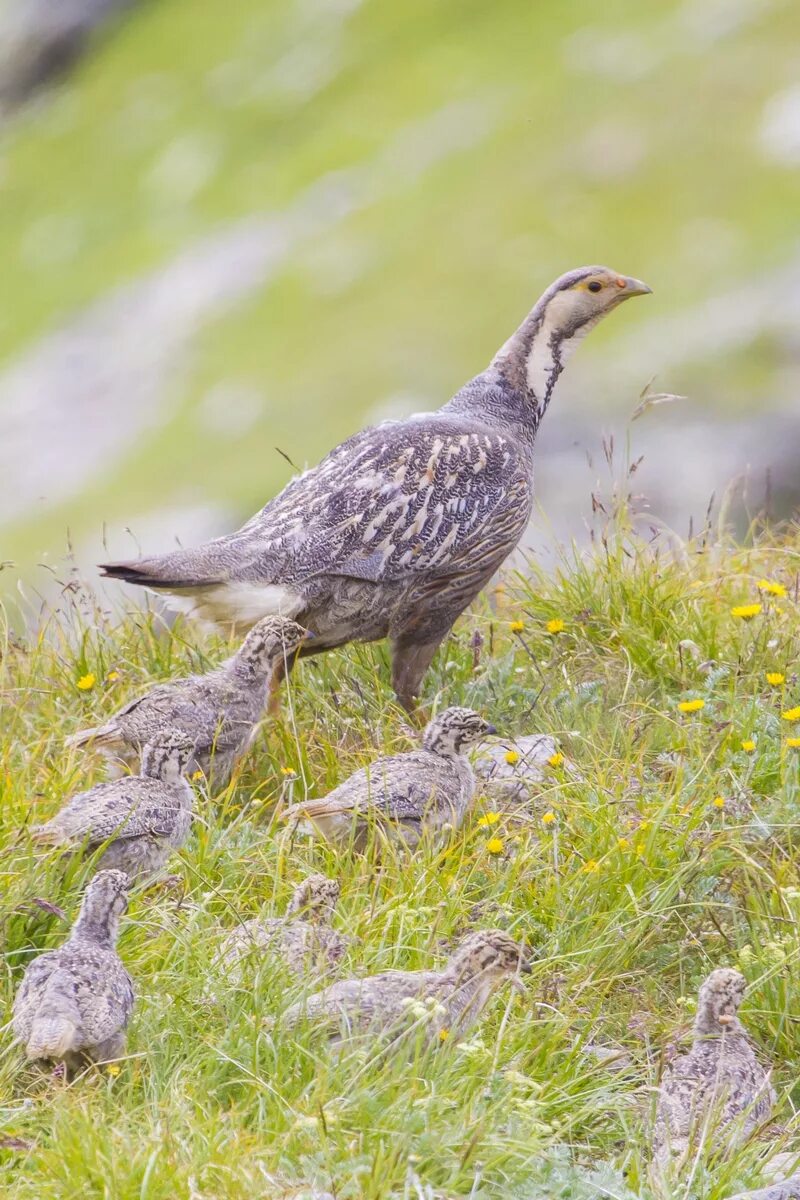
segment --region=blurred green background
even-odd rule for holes
[[[0,579],[37,578],[38,563],[58,561],[69,540],[82,564],[101,556],[160,550],[230,529],[264,503],[298,466],[310,463],[367,421],[440,405],[491,357],[554,276],[593,261],[648,280],[655,295],[624,308],[590,337],[571,364],[540,436],[537,529],[578,537],[600,467],[602,435],[621,437],[646,382],[687,399],[653,409],[631,429],[633,455],[646,454],[635,481],[654,513],[683,532],[690,514],[701,518],[709,496],[749,467],[751,508],[761,504],[765,469],[772,471],[772,504],[784,514],[798,498],[800,354],[800,7],[795,0],[690,0],[644,4],[623,0],[402,0],[150,0],[131,4],[93,33],[67,75],[36,90],[6,89],[1,170],[0,254],[5,282],[0,325],[0,557],[16,562]],[[5,70],[20,62],[7,3]]]

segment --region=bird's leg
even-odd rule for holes
[[[392,685],[399,701],[409,714],[414,713],[422,680],[439,646],[445,635],[443,634],[434,640],[421,644],[401,636],[393,639],[391,643],[392,667]]]

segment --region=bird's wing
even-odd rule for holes
[[[339,812],[373,813],[388,820],[398,821],[418,819],[428,806],[435,791],[435,779],[430,771],[420,770],[417,760],[419,751],[381,758],[356,772],[343,783],[322,798],[300,802],[285,811],[286,818],[312,818]]]
[[[516,543],[527,521],[533,497],[529,469],[521,450],[510,436],[463,415],[436,413],[366,429],[339,445],[316,467],[299,476],[239,530],[201,546],[131,563],[104,564],[105,574],[139,584],[173,590],[200,588],[231,581],[290,585],[326,575],[340,575],[377,582],[402,580],[432,573],[444,576],[464,570],[490,572]]]
[[[82,840],[88,837],[92,844],[103,842],[109,838],[124,839],[142,836],[170,836],[179,806],[177,801],[159,781],[136,777],[130,777],[97,786],[72,798],[67,804],[41,831],[51,830],[69,840]]]
[[[338,574],[377,582],[403,579],[421,573],[448,574],[461,560],[474,564],[476,555],[491,553],[504,543],[502,528],[506,525],[516,541],[517,529],[526,522],[530,504],[530,477],[510,438],[480,425],[469,426],[451,417],[431,417],[392,423],[367,430],[339,446],[314,470],[295,480],[243,529],[257,533],[262,553],[276,537],[297,568],[298,579],[321,574]],[[492,525],[492,545],[486,545],[485,530]]]

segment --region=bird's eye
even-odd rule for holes
[[[596,293],[600,291],[602,286],[601,282],[594,280],[589,282],[587,286],[589,291]]]

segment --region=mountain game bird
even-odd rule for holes
[[[640,281],[597,266],[574,270],[555,280],[487,367],[440,409],[363,430],[340,444],[317,466],[298,476],[239,530],[192,549],[178,549],[160,556],[102,565],[105,576],[172,594],[172,605],[221,626],[247,629],[266,614],[288,615],[314,631],[315,638],[300,647],[301,656],[356,642],[390,639],[393,687],[400,702],[411,712],[434,653],[456,620],[516,547],[528,525],[533,503],[533,453],[536,434],[572,350],[599,321],[628,299],[652,290]]]

